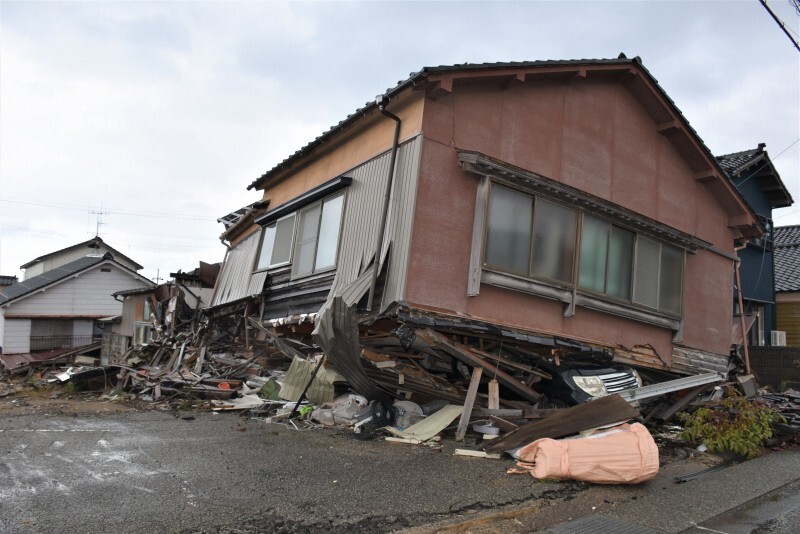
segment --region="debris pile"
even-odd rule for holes
[[[693,402],[712,400],[721,394],[720,375],[675,378],[657,383],[646,371],[614,363],[610,352],[567,340],[542,337],[468,323],[398,315],[352,323],[352,333],[324,340],[333,350],[321,351],[317,316],[312,314],[265,322],[248,317],[248,312],[198,316],[170,292],[162,295],[167,313],[151,315],[150,337],[101,363],[99,344],[28,358],[2,358],[7,373],[41,373],[42,379],[76,384],[77,388],[124,391],[127,397],[171,406],[188,401],[208,409],[241,411],[266,421],[309,427],[343,427],[370,437],[382,436],[392,442],[440,447],[443,432],[461,444],[455,455],[495,458],[507,452],[520,458],[522,469],[536,476],[545,461],[534,460],[544,451],[567,450],[557,441],[640,420],[664,422]],[[783,434],[798,434],[800,395],[791,391],[783,394],[763,393],[759,397],[777,407],[784,415]],[[646,480],[651,471],[623,480],[606,480],[610,483]]]

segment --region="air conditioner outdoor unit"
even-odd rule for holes
[[[771,346],[786,346],[786,332],[782,331],[772,330],[771,333]]]

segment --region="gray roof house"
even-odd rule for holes
[[[25,280],[89,255],[96,256],[102,256],[106,253],[111,253],[117,262],[129,269],[137,271],[144,267],[109,245],[99,235],[88,240],[38,257],[20,266],[23,271]]]
[[[102,256],[85,256],[0,290],[0,347],[5,354],[22,353],[88,344],[100,335],[98,319],[121,314],[122,303],[113,298],[112,293],[151,285],[151,281],[115,259],[108,251]]]

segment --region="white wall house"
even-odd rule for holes
[[[89,344],[99,336],[94,324],[98,319],[121,314],[123,304],[113,297],[112,293],[149,286],[152,282],[114,259],[108,252],[104,257],[86,256],[0,290],[0,346],[5,354],[20,353]]]
[[[141,265],[110,246],[98,235],[89,240],[36,258],[20,266],[20,270],[24,270],[24,280],[28,280],[34,277],[87,256],[101,257],[108,253],[112,254],[116,262],[129,269],[135,271],[142,269]]]

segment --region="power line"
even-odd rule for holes
[[[212,218],[178,215],[167,215],[151,212],[147,212],[127,210],[109,210],[103,212],[111,214],[137,217],[154,218],[180,220],[188,220],[216,222],[216,218]],[[55,208],[86,212],[88,208],[71,205],[23,200],[6,198],[0,198],[0,202]]]
[[[796,49],[800,52],[800,44],[791,34],[787,29],[786,24],[780,19],[776,15],[767,4],[766,0],[759,0],[762,5],[768,12],[775,21],[791,41]],[[795,3],[790,1],[797,9],[798,7]]]

